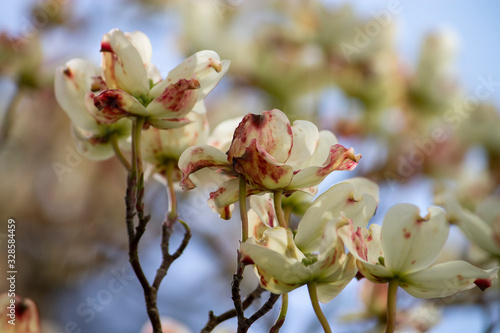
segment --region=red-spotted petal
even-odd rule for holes
[[[251,143],[253,139],[256,139],[258,145],[278,163],[283,163],[289,158],[293,142],[292,130],[287,116],[280,110],[275,109],[270,111],[265,111],[262,115],[252,114],[247,114],[243,119],[237,129],[235,130],[232,143],[228,153],[229,161],[231,163],[233,158],[241,157],[245,153],[247,148]]]
[[[90,91],[85,97],[85,102],[87,106],[87,109],[96,120],[103,123],[114,123],[121,118],[133,115],[147,116],[147,112],[140,102],[124,91],[117,89],[108,89],[96,96]],[[92,101],[95,108],[91,105]]]
[[[389,209],[384,219],[381,236],[386,268],[395,274],[409,274],[425,268],[431,265],[435,260],[442,249],[448,237],[449,231],[449,226],[444,212],[441,208],[432,206],[428,210],[429,212],[427,216],[421,218],[419,207],[409,204],[398,204]]]
[[[231,62],[227,60],[221,60],[219,56],[216,52],[209,50],[205,50],[196,53],[187,58],[180,64],[170,71],[166,79],[153,87],[149,96],[156,97],[169,85],[181,79],[197,79],[200,83],[200,91],[198,99],[203,99],[218,83],[222,77],[227,71]]]
[[[240,157],[233,159],[233,167],[236,172],[245,178],[246,182],[252,186],[257,188],[270,190],[286,188],[292,179],[293,174],[293,170],[291,166],[286,165],[276,162],[276,160],[257,144],[257,138],[254,138],[246,149],[244,154]]]
[[[221,151],[211,146],[205,145],[201,146],[197,146],[191,147],[185,150],[180,157],[178,165],[184,175],[180,184],[185,190],[194,188],[194,183],[189,179],[189,175],[194,172],[203,168],[210,167],[216,167],[230,172],[232,171],[227,162],[227,156]]]
[[[200,87],[200,83],[194,79],[189,80],[181,79],[175,83],[168,85],[163,92],[150,103],[147,108],[150,117],[167,118],[177,118],[182,117],[187,113],[192,110],[196,103],[198,98],[198,91]]]
[[[335,170],[351,170],[356,167],[362,155],[354,155],[354,150],[351,148],[348,149],[338,143],[330,148],[330,153],[328,158],[322,166],[310,166],[297,171],[287,189],[299,189],[316,185],[323,181],[325,177]]]
[[[149,89],[149,83],[146,70],[140,53],[132,42],[127,38],[123,32],[117,29],[113,29],[108,33],[104,35],[101,44],[103,74],[107,83],[110,88],[123,90],[133,95],[144,95],[148,93]]]
[[[464,261],[452,261],[436,265],[403,277],[400,286],[413,296],[420,298],[437,298],[450,296],[458,292],[470,289],[477,286],[483,290],[490,286],[493,280],[497,277],[498,267],[493,269],[485,270],[476,267]]]

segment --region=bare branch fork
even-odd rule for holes
[[[139,184],[137,184],[137,178],[135,172],[130,172],[128,176],[125,200],[126,206],[126,221],[129,243],[129,260],[134,271],[143,289],[146,303],[147,312],[153,327],[153,333],[162,333],[160,317],[157,305],[157,296],[160,285],[170,266],[176,259],[180,257],[187,245],[191,237],[191,231],[187,224],[179,220],[185,229],[184,237],[181,243],[177,249],[173,254],[169,253],[170,238],[173,232],[173,227],[177,219],[177,215],[173,218],[167,217],[162,225],[161,249],[162,251],[162,261],[157,271],[152,284],[149,283],[141,266],[138,251],[138,245],[141,238],[144,233],[151,216],[144,214],[143,194],[144,195],[143,176],[142,172],[139,177]],[[134,229],[134,218],[137,214],[138,222]]]
[[[246,297],[244,301],[241,300],[240,291],[240,284],[243,279],[243,272],[245,265],[241,260],[241,256],[238,250],[238,262],[236,271],[231,284],[232,299],[234,304],[234,309],[229,310],[218,316],[214,315],[213,311],[209,311],[209,319],[206,325],[201,331],[201,333],[210,333],[216,326],[225,321],[232,318],[237,317],[238,321],[238,333],[243,333],[247,332],[251,325],[270,311],[281,295],[271,293],[268,299],[260,309],[247,319],[244,315],[244,310],[248,308],[256,299],[258,299],[265,290],[259,286]]]

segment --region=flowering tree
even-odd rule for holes
[[[228,71],[230,61],[221,59],[214,51],[200,51],[189,57],[162,79],[151,62],[151,43],[142,32],[125,33],[115,29],[104,35],[101,43],[102,65],[99,71],[84,59],[73,59],[56,70],[55,91],[58,102],[71,119],[75,140],[88,158],[105,159],[115,155],[128,171],[125,201],[126,221],[129,243],[129,261],[144,291],[146,307],[154,332],[163,332],[156,299],[158,290],[172,262],[181,256],[191,237],[190,224],[178,215],[175,185],[179,183],[186,190],[200,186],[207,175],[219,181],[219,187],[207,197],[209,206],[223,219],[230,219],[235,202],[239,202],[241,238],[232,286],[234,309],[218,316],[211,313],[203,332],[210,332],[220,323],[232,317],[238,318],[238,332],[245,332],[281,298],[281,311],[270,331],[277,332],[286,320],[289,292],[307,285],[312,306],[325,332],[332,332],[319,304],[332,301],[356,275],[377,283],[389,283],[387,295],[387,332],[394,332],[396,320],[396,293],[399,285],[414,297],[425,298],[445,297],[476,286],[483,290],[491,286],[500,267],[483,270],[463,261],[453,261],[432,265],[448,237],[450,217],[439,207],[430,207],[428,216],[421,217],[417,207],[410,204],[395,205],[387,214],[382,226],[369,223],[379,203],[378,184],[365,178],[352,178],[335,185],[311,202],[321,182],[331,173],[338,170],[353,170],[361,160],[361,155],[355,155],[353,148],[345,148],[330,131],[321,131],[310,121],[297,120],[291,124],[286,114],[277,109],[248,114],[242,119],[225,123],[233,129],[215,135],[218,140],[208,140],[208,129],[203,100]],[[143,204],[144,186],[144,161],[165,182],[169,197],[168,211],[161,227],[162,261],[154,277],[145,276],[139,257],[138,246],[150,219]],[[252,266],[261,284],[244,301],[240,294],[240,285],[246,266]],[[473,239],[483,237],[474,225],[479,218],[456,208],[454,215],[459,224]],[[291,213],[297,204],[304,205],[304,200],[292,200],[299,193],[310,196],[298,225],[293,228],[290,223]],[[247,317],[245,310],[264,289],[271,292],[267,302],[255,313]],[[185,228],[184,240],[172,254],[169,241],[176,222]],[[497,256],[499,247],[490,242],[484,246]],[[247,197],[251,206],[247,210]]]
[[[439,7],[391,2],[360,18],[355,7],[319,0],[302,1],[288,0],[248,1],[238,0],[125,0],[103,7],[68,1],[38,0],[21,19],[2,17],[0,36],[0,130],[0,208],[8,217],[8,247],[9,277],[0,284],[9,291],[0,295],[0,332],[142,332],[304,331],[407,332],[444,331],[452,311],[461,311],[469,326],[482,324],[484,333],[498,329],[500,245],[500,135],[500,111],[488,101],[497,94],[499,85],[493,65],[469,90],[456,71],[457,36],[447,30],[436,30],[423,37],[417,61],[404,58],[395,46],[397,21],[412,20],[407,5],[438,13],[431,19],[439,21]],[[480,24],[462,26],[473,34],[491,19],[485,14]],[[178,65],[162,68],[165,61],[179,55]],[[100,37],[111,26],[135,30],[138,23],[145,32],[114,29]],[[469,59],[472,41],[465,39],[464,59]],[[481,38],[494,40],[494,28],[482,32]],[[0,16],[28,8],[11,5]],[[473,10],[484,11],[487,5],[477,3]],[[455,6],[463,8],[469,2],[457,1]],[[113,321],[116,314],[128,320]]]

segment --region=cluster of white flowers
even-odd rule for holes
[[[240,248],[242,263],[253,266],[262,287],[276,294],[284,294],[307,284],[313,302],[330,302],[358,273],[373,282],[402,288],[415,297],[424,298],[445,297],[476,286],[484,290],[489,287],[497,275],[498,267],[487,270],[475,267],[464,261],[453,261],[432,265],[449,237],[449,221],[444,209],[433,206],[423,218],[417,206],[399,203],[388,211],[382,225],[368,224],[378,207],[379,193],[377,184],[365,178],[352,178],[333,186],[308,205],[295,231],[291,229],[282,211],[281,198],[290,196],[298,191],[313,197],[318,191],[318,185],[334,170],[353,170],[362,158],[351,148],[344,148],[331,131],[320,131],[312,122],[297,120],[292,125],[283,111],[276,109],[225,122],[210,135],[203,100],[217,84],[229,67],[229,61],[223,60],[213,51],[201,51],[189,57],[162,79],[157,68],[150,63],[152,50],[149,40],[142,32],[125,33],[112,29],[101,41],[102,65],[98,72],[90,62],[75,58],[56,70],[55,89],[58,102],[72,120],[75,137],[82,151],[92,158],[101,159],[110,157],[131,137],[132,119],[142,118],[140,131],[144,130],[140,148],[143,159],[154,167],[154,172],[165,173],[166,166],[173,161],[178,167],[174,178],[186,191],[195,187],[204,180],[202,174],[210,173],[220,181],[219,188],[210,194],[209,206],[222,217],[229,220],[235,202],[241,201],[243,238]],[[492,233],[473,215],[455,207],[452,212],[467,235],[494,254],[499,255],[499,239],[485,240],[492,234],[498,236],[498,230]],[[250,211],[245,210],[246,197],[250,197]],[[329,330],[315,307],[324,329]],[[394,288],[389,288],[390,297],[395,297]]]

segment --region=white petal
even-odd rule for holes
[[[221,151],[211,146],[205,145],[200,146],[196,146],[186,149],[180,157],[178,165],[183,173],[183,179],[180,185],[185,189],[191,189],[195,186],[189,181],[189,175],[194,172],[203,168],[212,167],[223,169],[229,171],[231,170],[228,165],[227,160],[227,155]]]
[[[213,51],[205,50],[196,53],[186,59],[180,64],[172,70],[169,73],[166,79],[153,87],[150,93],[151,97],[157,97],[169,84],[174,83],[181,79],[196,79],[200,82],[201,88],[198,98],[202,99],[214,88],[225,73],[228,70],[230,62],[226,60],[222,61],[217,53]]]
[[[326,225],[321,238],[317,240],[318,244],[317,249],[317,261],[309,266],[318,281],[326,279],[332,280],[342,265],[345,255],[344,244],[337,236],[337,224],[335,220],[331,220]]]
[[[318,281],[317,288],[318,297],[319,301],[323,303],[327,303],[339,294],[350,282],[354,277],[358,270],[356,266],[356,261],[352,255],[347,255],[343,262],[342,267],[335,272],[337,274],[329,276],[327,280],[322,280]]]
[[[294,245],[291,231],[278,227],[266,231],[261,241],[257,242],[252,238],[241,244],[242,261],[254,263],[259,269],[259,271],[263,271],[284,286],[288,285],[285,290],[275,291],[281,293],[290,291],[307,282],[311,276],[311,272],[302,263],[304,256]],[[267,281],[261,281],[261,285],[267,289],[268,285]]]
[[[476,209],[476,212],[479,217],[490,226],[492,226],[500,220],[500,198],[497,196],[486,198],[483,202],[479,203]]]
[[[494,237],[495,234],[492,229],[491,225],[477,215],[461,207],[461,206],[457,199],[452,194],[447,194],[445,200],[444,206],[447,212],[450,222],[456,224],[468,239],[487,252],[494,255],[500,255],[500,243],[497,244]],[[488,217],[492,224],[495,217],[489,217],[484,210],[483,217]],[[494,205],[498,206],[498,202],[494,202]],[[487,206],[482,206],[483,211]],[[489,211],[494,211],[493,209],[489,209]]]
[[[305,252],[314,252],[317,246],[316,241],[321,238],[325,225],[328,221],[337,219],[343,216],[348,219],[352,220],[355,226],[366,226],[368,221],[373,215],[377,206],[374,198],[370,195],[359,193],[355,185],[348,183],[341,183],[333,186],[314,201],[304,215],[299,224],[295,240],[297,245]]]
[[[77,147],[78,152],[83,156],[89,159],[94,160],[105,160],[111,158],[114,154],[113,148],[110,143],[99,144],[95,145],[91,143],[91,133],[87,131],[76,126],[72,126],[71,131],[73,139]]]
[[[400,286],[413,296],[421,298],[431,298],[446,297],[461,291],[473,288],[477,286],[483,289],[487,288],[496,277],[499,268],[495,268],[488,270],[483,270],[472,265],[464,261],[452,261],[433,266],[403,277]]]
[[[385,261],[385,265],[389,270],[395,274],[408,274],[420,270],[429,266],[433,263],[446,242],[449,232],[449,227],[444,212],[441,208],[432,206],[428,209],[429,213],[425,218],[420,217],[420,211],[417,206],[409,204],[398,204],[389,209],[384,219],[382,230],[382,245]]]
[[[133,45],[138,52],[141,57],[142,61],[145,66],[150,64],[152,55],[152,46],[150,41],[148,37],[143,32],[139,31],[132,32],[128,32],[124,34]]]
[[[379,202],[379,189],[378,184],[366,178],[362,177],[354,177],[345,180],[342,182],[350,183],[356,186],[357,190],[354,194],[354,199],[359,200],[358,196],[361,195],[361,198],[365,193],[370,195],[374,198],[377,203]]]
[[[270,193],[263,193],[263,194],[251,196],[249,201],[251,209],[258,215],[260,220],[266,225],[270,228],[275,227],[279,225],[277,219],[274,208],[274,202],[271,197]]]
[[[230,119],[222,122],[215,127],[207,142],[207,144],[215,147],[224,152],[226,152],[229,150],[234,133],[235,130],[238,126],[242,119],[242,117],[238,117],[236,118]]]
[[[319,139],[319,134],[317,126],[308,121],[298,120],[293,123],[292,128],[293,140],[293,144],[290,155],[286,163],[293,166],[298,166],[305,161],[310,158],[316,149]]]
[[[331,146],[338,144],[338,140],[332,132],[325,130],[319,131],[319,137],[317,145],[315,150],[311,157],[304,161],[299,167],[304,168],[310,166],[319,166],[323,164],[327,159],[327,157],[330,151]]]
[[[265,231],[269,229],[269,226],[264,223],[263,222],[257,213],[252,209],[250,209],[247,214],[248,220],[248,231],[249,229],[248,235],[249,237],[253,237],[258,240],[261,239]]]
[[[140,54],[133,43],[127,38],[123,32],[117,29],[113,29],[108,33],[104,35],[101,43],[103,75],[110,88],[120,89],[124,90],[132,95],[146,95],[149,90],[149,82],[144,64]]]
[[[188,80],[182,79],[167,86],[164,91],[148,104],[147,109],[150,117],[171,119],[172,118],[181,118],[183,117],[194,108],[198,100],[197,98],[200,88],[199,82],[195,80]]]
[[[383,255],[380,237],[381,230],[380,225],[372,224],[368,230],[365,228],[355,228],[351,222],[338,229],[338,235],[343,241],[348,250],[357,260],[357,265],[361,274],[371,281],[377,283],[386,282],[394,275],[383,266]]]
[[[55,96],[59,104],[75,125],[86,130],[91,131],[95,130],[99,127],[95,119],[88,113],[84,103],[85,94],[90,91],[92,82],[92,77],[96,75],[96,71],[93,65],[88,61],[81,59],[72,59],[63,66],[56,69],[55,78]]]
[[[221,184],[219,188],[215,191],[210,193],[210,197],[208,200],[208,204],[212,211],[219,214],[221,218],[227,220],[231,218],[231,205],[239,200],[239,179],[231,179]]]
[[[109,141],[106,139],[110,133],[116,133],[119,144],[124,141],[129,137],[131,130],[131,121],[128,119],[122,119],[111,125],[104,125],[100,126],[99,131],[90,132],[84,129],[80,128],[73,124],[71,128],[72,137],[76,144],[80,154],[85,157],[92,160],[104,160],[110,158],[115,154]]]
[[[308,166],[303,169],[294,171],[296,172],[290,184],[287,189],[294,190],[317,185],[322,181],[332,172],[336,170],[351,170],[356,167],[361,157],[360,154],[354,156],[354,150],[351,148],[348,149],[341,145],[337,144],[329,148],[331,149],[327,155],[327,159],[322,166]]]

